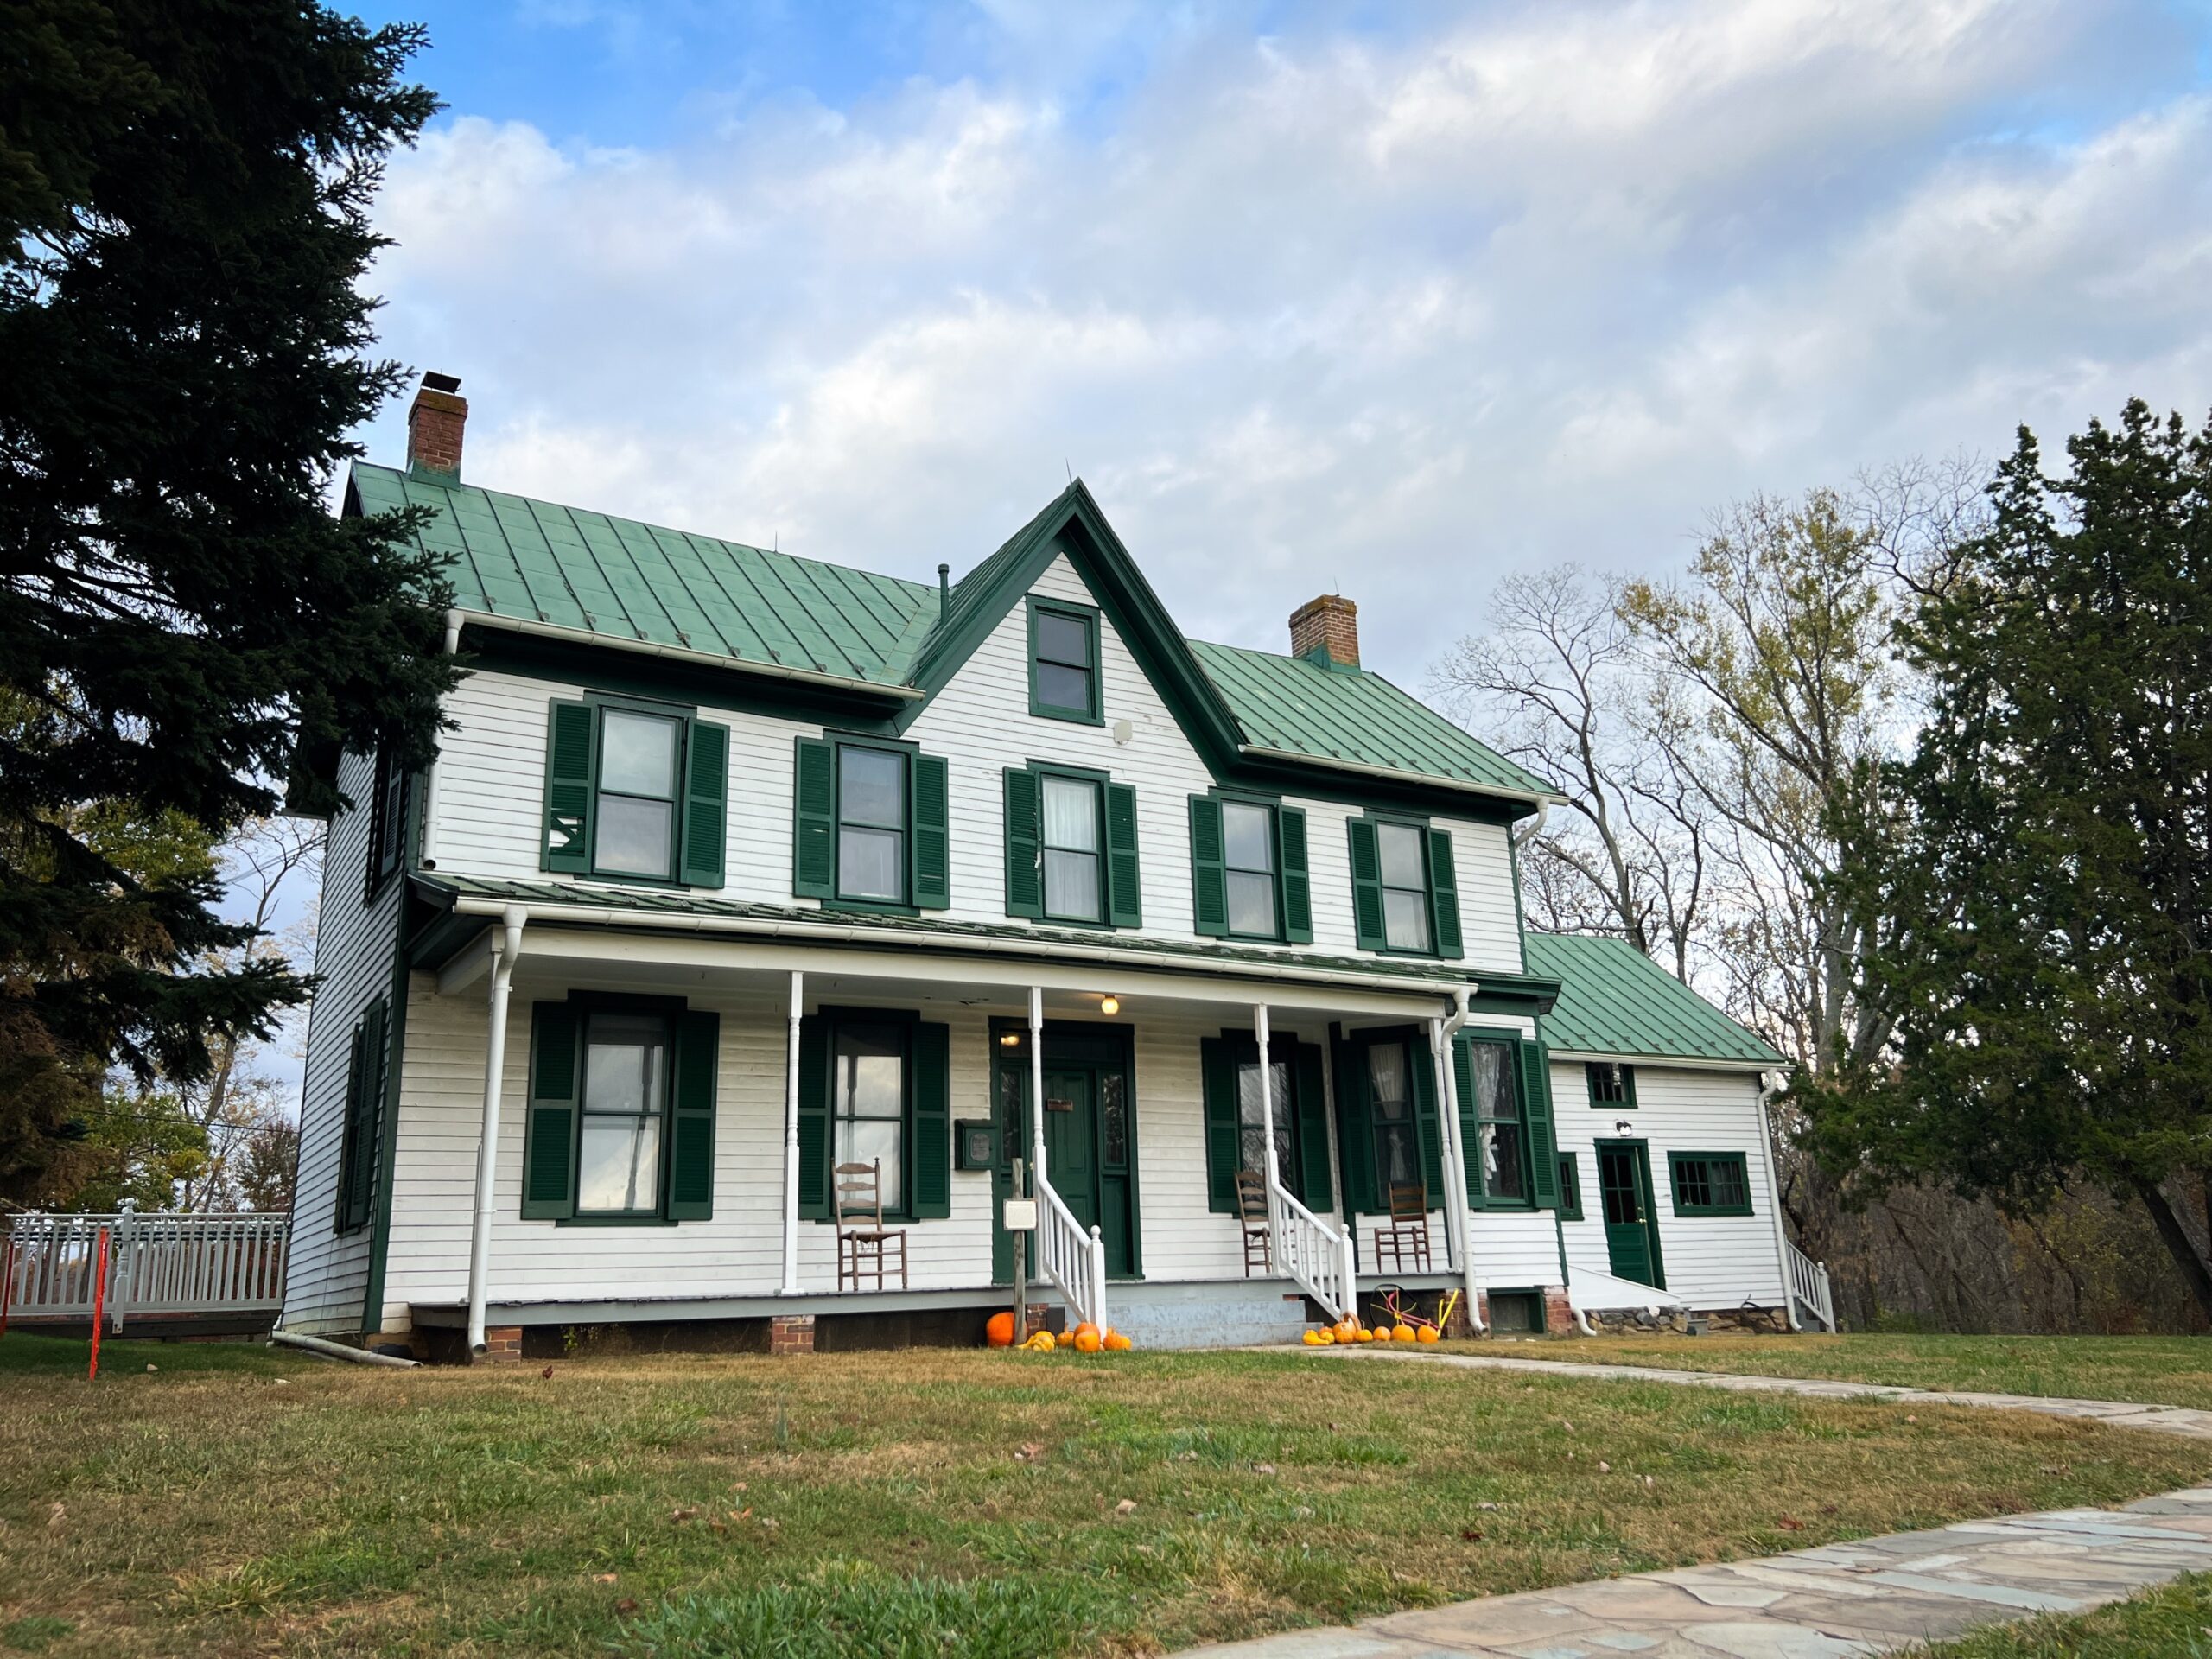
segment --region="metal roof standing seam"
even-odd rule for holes
[[[1545,1038],[1554,1049],[1588,1053],[1643,1057],[1742,1061],[1780,1067],[1789,1064],[1783,1056],[1624,940],[1596,936],[1528,932],[1523,937],[1529,970],[1561,982],[1559,1002],[1542,1021]]]

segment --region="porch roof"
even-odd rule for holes
[[[707,897],[682,892],[421,873],[410,878],[418,892],[450,912],[465,898],[571,913],[576,922],[620,912],[621,925],[650,929],[658,921],[687,931],[703,918],[755,923],[785,938],[849,943],[854,935],[880,936],[886,947],[919,942],[993,954],[1007,946],[1044,947],[1072,959],[1151,959],[1164,973],[1293,974],[1313,980],[1335,980],[1386,991],[1430,988],[1441,997],[1459,985],[1478,986],[1486,995],[1523,995],[1545,1007],[1558,992],[1557,982],[1541,976],[1491,973],[1466,964],[1380,962],[1356,957],[1021,925],[995,925],[933,918],[818,909]],[[436,930],[423,937],[417,963],[428,966],[467,941],[459,931],[440,938]]]

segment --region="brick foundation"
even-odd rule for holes
[[[812,1314],[776,1315],[770,1320],[769,1351],[772,1355],[812,1354],[816,1348],[816,1319]]]
[[[523,1332],[520,1326],[487,1327],[486,1333],[486,1351],[477,1358],[477,1363],[519,1363],[523,1359],[522,1347]]]
[[[1574,1334],[1577,1331],[1573,1309],[1565,1287],[1549,1285],[1543,1289],[1545,1332],[1548,1335]]]

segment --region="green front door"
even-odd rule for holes
[[[1665,1284],[1646,1144],[1640,1141],[1599,1141],[1596,1146],[1602,1210],[1611,1274],[1616,1277],[1663,1289]]]
[[[1046,1031],[1043,1126],[1049,1181],[1085,1231],[1096,1224],[1106,1246],[1108,1273],[1116,1277],[1135,1277],[1140,1273],[1133,1091],[1127,1033],[1121,1027],[1047,1027]],[[993,1027],[1001,1137],[1001,1162],[994,1181],[995,1199],[1001,1201],[1012,1194],[1011,1162],[1032,1159],[1027,1032],[1005,1022]],[[998,1224],[995,1207],[993,1268],[995,1282],[1011,1282],[1013,1240]]]

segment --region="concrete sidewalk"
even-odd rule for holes
[[[1299,1631],[1192,1652],[1232,1659],[1434,1659],[1442,1655],[1496,1656],[1502,1659],[1833,1659],[1887,1652],[2037,1613],[2083,1611],[2212,1566],[2212,1486],[2143,1500],[2120,1510],[2073,1510],[1972,1522],[1729,1564],[1694,1567],[1394,1614],[1353,1627]]]
[[[1377,1345],[1371,1347],[1297,1349],[1298,1353],[1347,1360],[1432,1364],[1472,1370],[1501,1370],[1567,1376],[1587,1381],[1624,1380],[1757,1393],[1780,1393],[1831,1399],[1878,1399],[1910,1404],[1948,1405],[2019,1411],[2102,1422],[2200,1440],[2212,1440],[2212,1411],[2151,1404],[1988,1393],[1942,1391],[1836,1380],[1805,1379],[1455,1353],[1424,1352]]]

